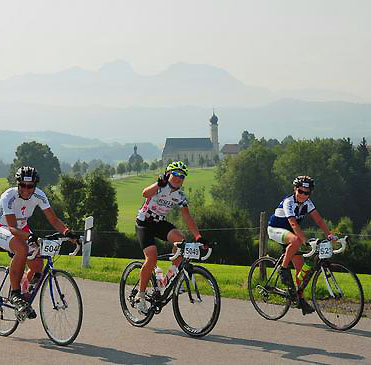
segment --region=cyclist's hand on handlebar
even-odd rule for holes
[[[327,238],[328,238],[329,241],[337,241],[339,238],[335,235],[334,235],[331,233],[330,233]]]
[[[157,183],[159,187],[165,187],[167,185],[169,178],[170,175],[168,174],[164,174],[163,176],[159,176]]]
[[[203,249],[205,249],[205,250],[209,248],[210,243],[209,240],[208,240],[205,238],[201,236],[195,241],[203,244]]]
[[[36,234],[32,233],[28,236],[27,242],[28,244],[32,243],[36,243],[38,239],[38,236]]]
[[[78,240],[81,237],[76,233],[72,231],[68,230],[64,233],[64,235],[65,237],[70,239],[74,241]]]

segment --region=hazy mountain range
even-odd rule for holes
[[[58,158],[60,162],[67,162],[71,164],[78,160],[89,162],[94,159],[99,159],[108,163],[115,163],[119,161],[128,160],[131,155],[134,151],[134,144],[105,143],[97,139],[92,139],[80,137],[62,133],[50,132],[20,132],[0,130],[0,160],[7,163],[12,162],[15,157],[16,148],[24,142],[36,141],[43,144],[47,144]],[[161,159],[161,151],[159,147],[149,143],[139,143],[137,145],[139,154],[146,160]]]
[[[164,145],[166,137],[209,137],[209,120],[214,108],[219,120],[219,137],[221,144],[238,142],[244,129],[260,137],[281,139],[290,134],[296,138],[331,137],[339,138],[349,137],[357,142],[364,136],[371,137],[371,104],[354,95],[326,90],[289,90],[274,92],[264,88],[247,86],[222,69],[207,65],[176,64],[156,75],[148,76],[138,75],[126,62],[118,61],[104,66],[97,71],[87,71],[76,67],[52,74],[27,74],[0,81],[0,129],[24,131],[29,140],[29,131],[52,131],[89,138],[97,138],[101,141],[127,143],[149,142],[160,146]],[[71,145],[72,137],[66,137],[62,144]]]

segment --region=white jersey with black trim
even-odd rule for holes
[[[27,224],[27,221],[32,215],[37,205],[43,210],[50,208],[49,202],[44,192],[40,189],[36,187],[34,192],[30,199],[26,200],[19,197],[18,188],[14,187],[15,188],[10,188],[3,193],[0,198],[0,226],[7,226],[5,215],[15,214],[17,222],[17,228],[20,229],[24,228]]]
[[[308,199],[300,205],[295,199],[296,196],[292,195],[282,200],[279,205],[276,209],[274,214],[270,218],[268,224],[269,226],[279,228],[283,228],[288,230],[293,231],[293,230],[288,220],[288,218],[292,217],[296,219],[299,224],[300,224],[304,217],[309,214],[316,209],[312,201]]]
[[[184,192],[180,189],[173,191],[169,184],[164,187],[159,188],[157,194],[150,198],[147,198],[140,210],[138,211],[137,218],[142,221],[152,218],[157,221],[161,220],[165,220],[166,216],[171,209],[176,206],[183,207],[187,207],[188,203]]]

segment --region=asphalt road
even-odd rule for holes
[[[171,303],[144,328],[132,327],[122,315],[118,294],[118,285],[77,279],[83,297],[84,307],[84,316],[82,329],[74,343],[67,347],[56,346],[47,338],[39,318],[27,321],[18,327],[17,331],[9,337],[0,337],[0,364],[63,364],[67,365],[82,364],[228,364],[296,364],[300,363],[317,364],[371,364],[371,319],[362,319],[355,329],[345,332],[333,331],[323,324],[315,313],[304,317],[299,310],[291,309],[283,319],[274,322],[263,319],[255,311],[250,303],[240,300],[222,299],[222,310],[218,324],[210,334],[200,339],[191,338],[184,334],[177,324],[173,315]]]

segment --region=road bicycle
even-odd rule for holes
[[[311,297],[315,310],[323,322],[330,327],[337,330],[345,331],[355,326],[362,316],[364,304],[364,296],[363,289],[357,275],[344,265],[331,260],[332,254],[341,254],[349,243],[348,236],[338,240],[342,247],[334,251],[330,240],[308,239],[307,244],[311,247],[311,251],[307,253],[297,253],[308,259],[312,258],[311,268],[296,291],[290,290],[282,282],[278,271],[284,256],[284,252],[278,259],[267,256],[261,257],[252,264],[248,277],[248,291],[251,302],[258,313],[268,320],[276,320],[282,318],[292,305],[298,307],[299,298],[298,293],[306,288],[312,277]]]
[[[133,326],[142,327],[149,323],[155,314],[159,314],[164,306],[171,300],[176,321],[184,332],[193,337],[200,337],[206,335],[213,329],[217,322],[220,314],[221,302],[220,292],[217,282],[213,276],[206,268],[191,264],[192,260],[198,260],[205,261],[211,254],[212,248],[208,247],[206,255],[201,256],[201,251],[203,244],[196,242],[179,242],[173,244],[177,246],[175,255],[169,254],[158,256],[159,260],[167,259],[172,261],[181,256],[181,261],[176,274],[171,277],[165,288],[161,288],[160,284],[156,279],[154,270],[147,288],[145,297],[149,307],[148,313],[138,311],[135,297],[139,290],[139,283],[140,273],[143,263],[138,261],[131,262],[124,270],[120,283],[119,293],[122,310],[126,318]]]
[[[40,278],[30,293],[27,293],[26,299],[30,305],[34,302],[36,295],[40,291],[39,307],[42,324],[45,331],[49,338],[55,343],[59,345],[67,345],[73,342],[76,338],[80,330],[82,324],[83,310],[81,295],[78,287],[74,279],[68,272],[54,269],[53,264],[59,256],[60,249],[63,242],[71,240],[58,233],[39,238],[32,254],[27,258],[31,260],[38,255],[47,260]],[[17,310],[10,302],[10,286],[9,267],[0,267],[0,336],[9,336],[17,329],[18,325],[26,320],[28,315],[27,308]],[[76,255],[80,248],[81,239],[77,241],[76,249],[70,255]]]

